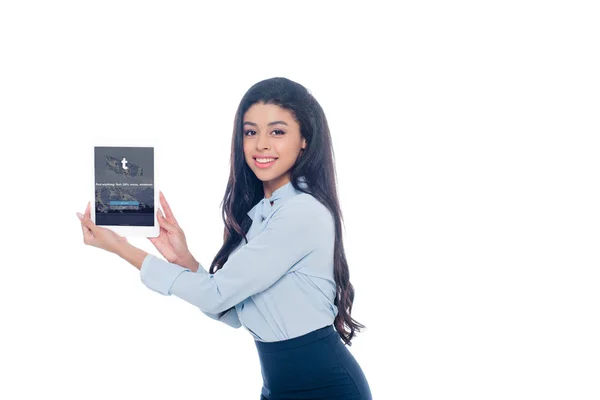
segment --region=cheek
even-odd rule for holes
[[[247,143],[248,142],[244,142],[243,147],[244,156],[247,160],[249,156],[251,154],[251,150]]]
[[[282,145],[278,147],[279,152],[287,158],[294,158],[298,155],[300,151],[301,146],[300,148],[296,143],[282,143]]]

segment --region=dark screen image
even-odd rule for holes
[[[94,152],[96,225],[127,226],[154,226],[154,155],[152,147],[95,147]]]

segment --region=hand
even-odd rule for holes
[[[184,267],[183,263],[187,263],[187,261],[193,259],[187,245],[186,238],[163,194],[159,192],[160,201],[161,205],[165,212],[165,216],[159,207],[157,215],[160,228],[159,236],[155,238],[148,238],[168,262],[175,263]]]
[[[97,226],[91,219],[90,210],[90,201],[88,203],[84,214],[76,213],[81,222],[83,234],[84,242],[87,245],[91,245],[98,248],[117,254],[118,251],[123,245],[128,243],[127,239],[121,236],[109,229]]]

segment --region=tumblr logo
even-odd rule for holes
[[[121,161],[123,169],[127,170],[129,168],[126,165],[127,161],[125,157],[121,160]]]

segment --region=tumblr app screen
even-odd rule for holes
[[[152,147],[95,147],[94,152],[96,225],[127,226],[154,226],[154,152]]]

